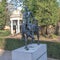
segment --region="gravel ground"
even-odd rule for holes
[[[7,51],[0,49],[0,60],[12,60],[12,56],[11,51]],[[47,58],[49,59],[47,60],[59,60],[57,59]]]

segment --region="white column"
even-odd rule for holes
[[[20,24],[19,21],[21,20],[18,20],[18,33],[20,33]]]
[[[20,27],[19,20],[17,20],[17,26],[16,31],[17,29],[16,33],[20,33]]]
[[[13,34],[13,20],[11,20],[11,34]]]

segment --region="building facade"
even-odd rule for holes
[[[22,15],[21,11],[17,9],[18,10],[14,10],[10,16],[10,20],[11,26],[10,24],[11,28],[11,34],[16,34],[20,33],[20,26],[22,23],[21,24],[22,20]]]

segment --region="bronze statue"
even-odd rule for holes
[[[25,49],[28,50],[29,50],[28,45],[27,47],[27,42],[29,36],[32,40],[31,44],[32,43],[34,42],[34,34],[36,33],[38,40],[38,45],[39,43],[39,29],[37,20],[35,20],[32,14],[28,9],[29,8],[25,7],[25,11],[23,15],[23,22],[21,26],[21,31],[23,39],[24,37],[25,45]],[[30,18],[32,17],[34,23],[32,23]]]

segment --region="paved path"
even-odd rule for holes
[[[11,51],[5,51],[1,49],[0,50],[0,60],[12,60],[12,56]],[[57,59],[47,58],[49,59],[47,60],[59,60]]]
[[[0,60],[12,60],[11,56],[12,58],[11,53],[10,51],[5,51],[0,49]]]
[[[42,36],[40,36],[39,40],[41,41],[45,41],[56,42],[60,42],[60,36],[56,36],[58,37],[51,39],[53,38],[46,38]],[[3,37],[0,37],[1,38],[10,38],[17,39],[21,39],[22,35],[21,37],[21,34],[16,34],[14,35],[7,36]],[[37,37],[35,36],[36,41],[37,39]]]
[[[53,38],[46,38],[42,36],[40,36],[39,40],[41,41],[45,41],[56,42],[60,42],[60,36],[56,36],[58,37],[51,39]],[[11,35],[4,38],[10,38],[21,39],[22,35],[21,37],[21,34],[16,34],[18,35],[12,35],[14,36]],[[37,37],[35,36],[36,41],[37,39]],[[3,38],[3,37],[2,36],[2,38]]]

